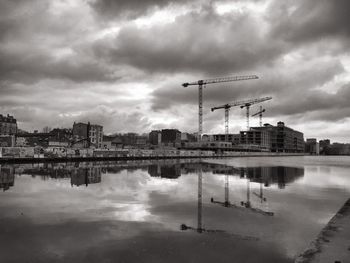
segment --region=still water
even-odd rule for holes
[[[0,262],[292,262],[296,255],[303,251],[350,196],[350,157],[251,157],[245,158],[188,160],[172,160],[133,162],[108,162],[1,165],[0,185]]]

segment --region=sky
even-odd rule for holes
[[[204,90],[203,133],[224,133],[224,112],[220,110],[211,113],[210,108],[238,100],[272,96],[272,100],[260,104],[267,110],[262,122],[274,124],[281,120],[291,128],[302,131],[306,138],[330,139],[339,142],[350,142],[350,26],[350,2],[345,0],[245,0],[221,0],[217,1],[199,0],[114,0],[1,0],[0,5],[0,113],[14,115],[20,129],[31,131],[40,130],[44,127],[72,127],[73,122],[83,121],[103,125],[105,134],[128,132],[146,133],[154,129],[177,128],[183,132],[198,132],[198,92],[195,86],[183,88],[182,83],[217,77],[248,75],[255,74],[260,79],[209,85]],[[230,112],[230,132],[236,133],[246,127],[245,111],[239,108],[232,108]],[[250,120],[251,126],[258,126],[259,119],[253,116]],[[259,106],[253,106],[251,112],[257,112]]]

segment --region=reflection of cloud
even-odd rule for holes
[[[147,238],[153,234],[157,239],[165,232],[189,241],[189,236],[201,239],[198,235],[179,232],[180,223],[196,227],[197,222],[198,182],[198,174],[189,172],[175,179],[170,179],[150,176],[145,165],[139,170],[135,164],[129,171],[118,169],[102,175],[101,183],[78,188],[70,186],[70,180],[53,179],[43,180],[38,176],[34,178],[27,175],[16,176],[15,186],[8,191],[0,194],[1,219],[15,222],[19,217],[24,219],[25,226],[58,229],[63,225],[85,225],[96,227],[96,232],[86,230],[87,234],[97,235],[96,247],[105,241],[125,239],[138,240],[147,234]],[[275,187],[262,188],[267,201],[264,205],[253,193],[259,191],[260,183],[250,182],[252,207],[264,209],[265,205],[276,215],[272,217],[267,217],[246,209],[228,209],[210,202],[211,197],[220,201],[225,199],[225,176],[214,174],[207,168],[202,175],[202,199],[203,205],[202,214],[203,226],[208,229],[223,230],[228,233],[257,236],[262,240],[264,245],[269,244],[273,247],[284,250],[284,255],[293,256],[305,247],[315,236],[348,196],[349,192],[339,190],[341,183],[343,188],[350,189],[346,160],[330,162],[329,169],[322,169],[320,163],[325,163],[323,157],[306,158],[302,157],[292,157],[270,158],[236,158],[221,160],[205,160],[209,162],[220,162],[227,165],[235,165],[239,167],[280,166],[284,163],[290,167],[317,167],[317,169],[305,169],[304,179],[290,183],[282,190]],[[231,202],[239,205],[240,201],[247,199],[247,180],[235,175],[229,175],[229,197]],[[196,166],[189,165],[189,171],[194,171]],[[223,238],[219,234],[215,240]],[[78,235],[77,239],[87,237]],[[206,164],[204,168],[211,166]],[[53,251],[60,253],[58,249]]]
[[[350,192],[350,178],[347,171],[341,168],[336,167],[332,167],[331,172],[327,173],[322,172],[321,167],[317,166],[318,169],[314,171],[307,171],[307,176],[298,181],[297,184],[324,189],[325,187],[329,189],[337,189],[341,191]]]
[[[156,221],[151,217],[151,213],[147,210],[149,210],[149,207],[147,207],[143,204],[114,204],[114,207],[118,209],[114,213],[117,220],[124,221],[132,222],[133,221],[144,221],[142,222],[149,221]]]

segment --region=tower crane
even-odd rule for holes
[[[246,107],[247,107],[247,122],[249,127],[249,107],[254,104],[262,102],[268,100],[272,99],[272,97],[264,97],[262,98],[237,101],[219,106],[211,108],[211,110],[212,112],[218,109],[224,109],[225,111],[225,141],[228,141],[229,127],[229,111],[231,107],[240,106],[241,108]]]
[[[242,108],[246,108],[247,127],[247,132],[249,129],[249,110],[251,105],[263,102],[269,100],[273,99],[271,98],[273,97],[262,97],[264,98],[255,99],[250,102],[245,104],[246,105],[239,106]]]
[[[257,116],[258,114],[259,118],[259,124],[261,128],[262,126],[262,116],[263,114],[266,110],[262,108],[262,107],[261,105],[259,111],[252,115],[252,117]]]
[[[254,79],[258,79],[258,76],[254,75],[249,75],[245,76],[240,76],[228,77],[216,78],[204,80],[200,80],[193,82],[187,82],[182,84],[183,87],[194,86],[192,85],[198,86],[198,104],[199,110],[198,117],[199,115],[198,126],[198,141],[201,141],[202,130],[203,116],[203,87],[204,87],[209,84],[214,84],[226,82],[238,81]]]

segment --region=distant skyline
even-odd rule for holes
[[[203,133],[224,133],[224,111],[211,112],[209,108],[237,100],[273,96],[272,100],[262,104],[266,110],[263,122],[275,125],[279,120],[294,129],[304,132],[304,138],[330,139],[334,142],[350,142],[350,17],[348,13],[350,2],[345,0],[266,0],[227,1],[185,0],[172,1],[168,0],[58,0],[46,1],[38,0],[24,1],[2,0],[0,4],[0,113],[14,115],[20,129],[28,130],[41,129],[46,126],[54,127],[72,127],[74,121],[90,122],[103,125],[105,133],[126,132],[148,132],[154,129],[177,128],[184,132],[198,132],[198,96],[196,87],[182,88],[181,83],[203,79],[228,76],[256,74],[260,79],[209,86],[204,90],[204,116]],[[230,114],[230,132],[235,133],[246,128],[245,111],[234,107]],[[251,126],[258,126],[259,118],[251,118]],[[251,114],[259,110],[257,106],[251,108]]]

